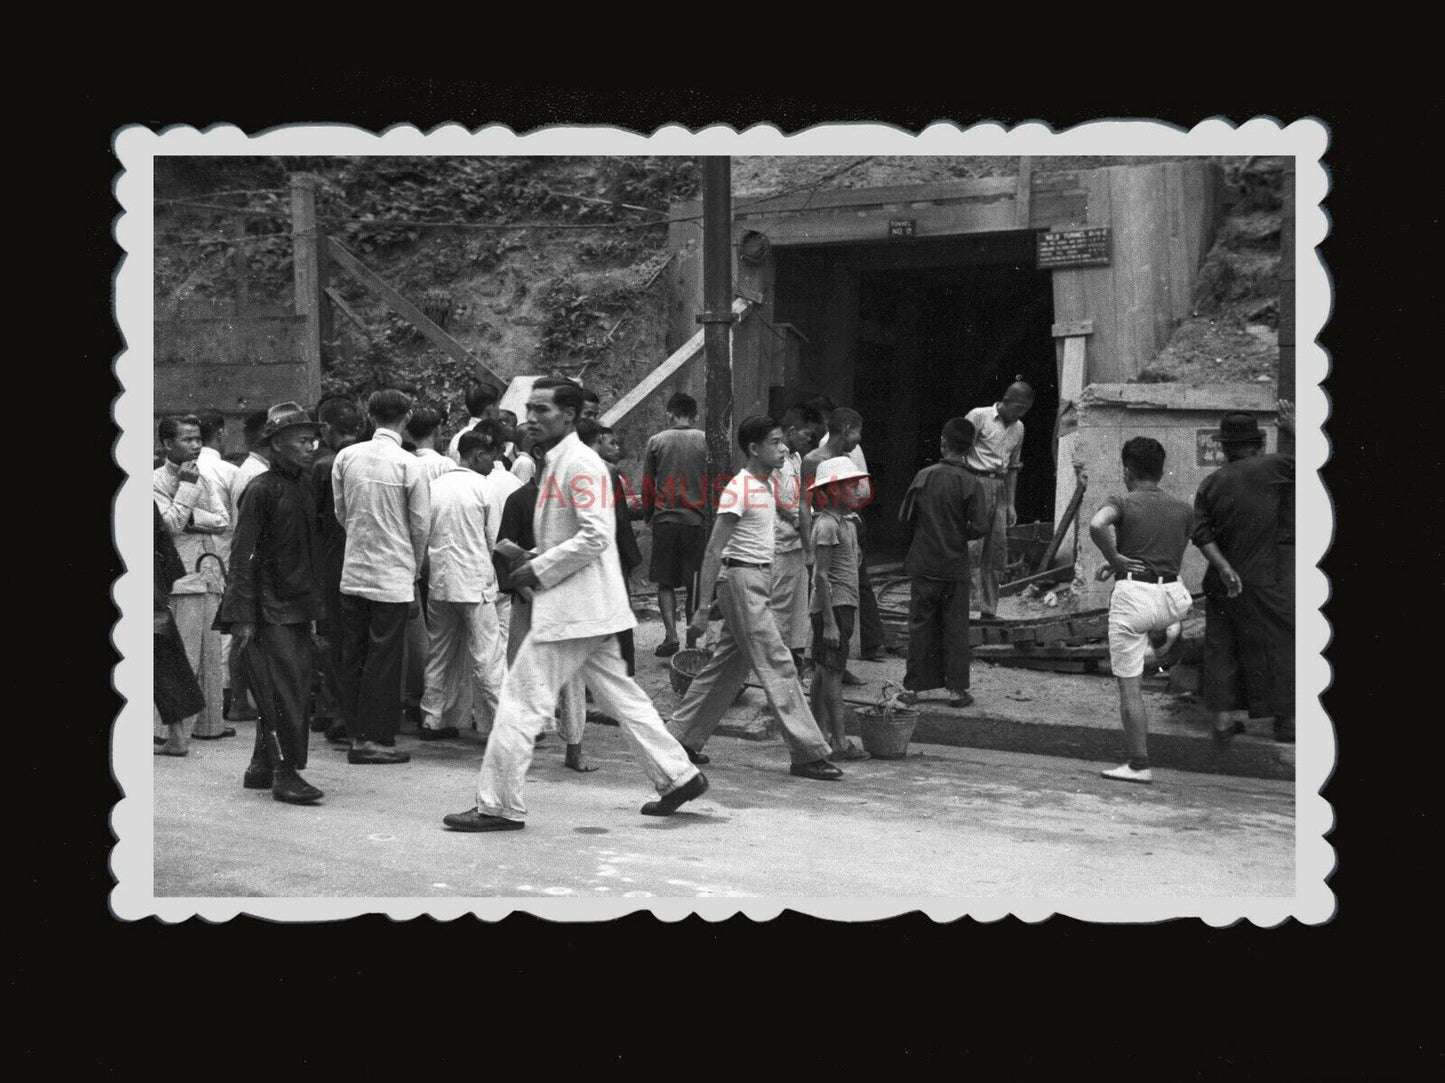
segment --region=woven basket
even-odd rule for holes
[[[864,749],[874,758],[889,760],[904,758],[920,714],[916,709],[894,708],[891,716],[878,713],[877,708],[853,708],[853,713],[858,723]]]
[[[676,694],[680,696],[685,695],[693,679],[700,673],[712,656],[712,651],[695,648],[686,648],[679,651],[672,656],[670,664],[670,683]]]

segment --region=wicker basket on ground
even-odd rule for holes
[[[695,648],[684,648],[673,655],[670,664],[670,683],[676,694],[680,696],[685,695],[691,682],[703,669],[711,657],[712,651]]]

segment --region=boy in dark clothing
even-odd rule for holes
[[[232,635],[233,650],[240,652],[260,713],[255,751],[243,778],[246,789],[270,789],[277,801],[309,805],[324,795],[298,774],[307,761],[312,622],[325,616],[320,570],[322,555],[316,528],[314,496],[306,473],[312,462],[320,428],[297,403],[283,403],[270,409],[261,441],[270,446],[270,467],[247,486],[241,497],[241,519],[233,540],[230,576],[216,620],[216,628]]]
[[[953,418],[944,425],[940,439],[941,461],[918,472],[905,495],[900,510],[900,522],[912,528],[912,540],[904,565],[910,579],[908,658],[900,703],[916,704],[918,693],[945,686],[951,694],[950,706],[965,707],[974,702],[969,691],[971,666],[969,601],[970,571],[968,540],[984,536],[990,525],[990,506],[977,480],[963,462],[976,434],[973,424],[964,418]]]
[[[1142,695],[1142,677],[1150,636],[1184,619],[1192,605],[1191,593],[1178,577],[1194,516],[1189,505],[1164,493],[1158,486],[1164,470],[1165,452],[1159,441],[1137,436],[1124,444],[1121,455],[1127,494],[1111,496],[1090,522],[1090,536],[1105,558],[1115,581],[1110,603],[1109,636],[1111,667],[1119,686],[1122,723],[1129,746],[1129,762],[1101,773],[1107,779],[1140,783],[1152,783],[1147,754],[1147,712]]]

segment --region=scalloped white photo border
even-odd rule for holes
[[[1335,866],[1332,807],[1320,793],[1332,773],[1336,752],[1335,729],[1318,701],[1331,679],[1323,653],[1331,632],[1320,611],[1330,587],[1318,566],[1333,538],[1333,506],[1318,474],[1330,452],[1323,430],[1330,404],[1319,384],[1328,373],[1328,357],[1317,341],[1332,306],[1332,287],[1317,250],[1330,226],[1322,204],[1330,185],[1323,158],[1330,136],[1324,123],[1311,117],[1287,123],[1259,116],[1238,124],[1216,116],[1185,129],[1146,119],[1099,119],[1057,133],[1038,120],[1017,125],[933,123],[916,135],[885,123],[820,124],[788,136],[769,124],[747,128],[663,126],[650,135],[608,127],[551,127],[520,134],[501,124],[474,130],[447,124],[426,132],[401,124],[376,133],[345,125],[289,125],[250,135],[231,125],[121,128],[115,135],[117,216],[113,235],[123,252],[115,278],[114,315],[126,344],[114,363],[122,389],[113,412],[120,431],[114,454],[126,477],[114,504],[115,537],[126,571],[112,587],[120,616],[113,638],[122,659],[114,670],[114,684],[125,700],[112,736],[112,768],[123,796],[112,809],[111,910],[119,919],[226,920],[242,913],[275,920],[312,921],[381,913],[398,920],[423,915],[450,920],[470,913],[491,921],[520,910],[553,920],[599,921],[644,909],[669,922],[695,913],[712,922],[739,914],[765,921],[786,910],[837,920],[871,920],[919,910],[938,922],[968,916],[989,923],[1011,914],[1032,924],[1059,915],[1100,922],[1145,922],[1196,917],[1216,927],[1244,920],[1271,927],[1293,918],[1310,925],[1330,921],[1337,904],[1327,882]],[[152,583],[150,492],[153,385],[153,158],[158,155],[848,155],[859,154],[934,156],[1164,155],[1292,156],[1296,160],[1297,404],[1297,696],[1295,892],[1285,897],[1166,898],[964,897],[694,899],[157,897],[154,893],[153,753],[148,739],[153,663],[148,621]]]

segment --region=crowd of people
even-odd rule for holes
[[[636,490],[617,468],[623,453],[594,392],[562,378],[536,380],[522,419],[499,408],[495,389],[477,385],[466,395],[467,423],[442,445],[442,414],[395,389],[324,399],[312,410],[287,402],[245,419],[245,457],[223,458],[225,418],[214,410],[160,421],[154,478],[156,754],[185,756],[189,740],[235,736],[230,722],[256,718],[256,741],[242,783],[290,803],[312,804],[324,795],[303,777],[312,731],[345,749],[348,764],[380,767],[410,760],[395,738],[408,706],[408,669],[421,672],[417,736],[443,742],[473,728],[486,743],[472,805],[443,820],[453,831],[513,830],[525,824],[524,782],[536,745],[549,730],[561,735],[566,767],[591,772],[583,747],[589,705],[621,726],[658,796],[641,812],[664,817],[707,791],[705,744],[747,681],[756,680],[789,749],[791,775],[820,782],[843,779],[841,763],[868,758],[846,735],[843,695],[854,634],[862,658],[881,658],[888,645],[866,565],[863,509],[873,501],[860,413],[820,395],[792,406],[780,418],[749,416],[735,430],[741,470],[711,480],[695,399],[678,392],[666,402],[668,426],[648,441]],[[1204,482],[1193,507],[1162,493],[1163,447],[1143,437],[1122,448],[1126,493],[1110,499],[1089,526],[1114,582],[1109,641],[1131,758],[1106,777],[1150,782],[1140,681],[1150,637],[1168,636],[1193,603],[1178,574],[1191,537],[1208,559],[1205,687],[1221,748],[1239,731],[1231,711],[1271,712],[1279,739],[1293,739],[1292,458],[1266,455],[1255,418],[1229,416],[1220,435],[1231,462]],[[943,688],[954,706],[970,705],[970,540],[981,540],[979,614],[995,618],[1031,389],[1018,381],[995,403],[947,421],[939,435],[939,460],[917,472],[898,511],[912,538],[904,566],[911,582],[903,705]],[[711,621],[721,622],[709,656],[666,721],[637,682],[629,576],[643,563],[633,523],[650,525],[651,567],[663,625],[662,660],[701,642]]]

